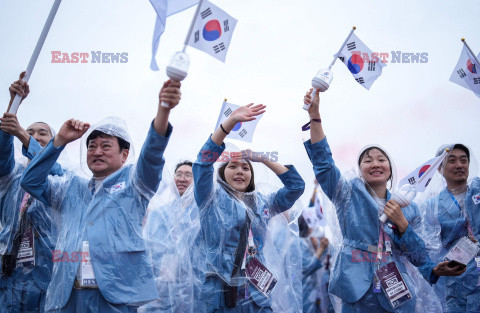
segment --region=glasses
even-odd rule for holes
[[[178,172],[176,173],[175,173],[174,177],[176,178],[180,178],[185,177],[183,178],[189,179],[193,178],[193,174],[188,172]]]

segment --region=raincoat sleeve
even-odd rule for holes
[[[0,178],[10,174],[13,170],[15,165],[14,156],[13,136],[0,130]]]
[[[52,139],[44,149],[37,157],[33,158],[23,174],[20,183],[22,188],[47,206],[52,207],[52,203],[56,203],[61,202],[61,199],[52,199],[61,195],[61,193],[51,191],[58,188],[48,181],[48,176],[55,163],[65,146],[55,147]]]
[[[194,182],[195,186],[194,191],[195,200],[199,208],[203,207],[213,191],[214,164],[225,149],[225,145],[223,142],[221,146],[219,146],[212,141],[210,136],[198,154],[197,159],[194,163],[192,169],[194,177]]]
[[[433,273],[433,268],[436,266],[429,257],[427,249],[424,242],[416,232],[415,229],[414,231],[416,219],[411,219],[407,228],[402,236],[398,231],[393,231],[393,237],[392,239],[399,247],[412,264],[416,266],[422,275],[430,284],[434,284],[438,281],[439,277]],[[419,211],[414,208],[415,211]]]
[[[165,136],[162,136],[157,133],[153,127],[153,122],[152,122],[146,139],[136,165],[136,173],[134,176],[134,184],[138,188],[139,192],[149,198],[153,196],[158,188],[162,177],[162,173],[165,162],[163,155],[173,129],[170,123],[168,125],[167,131]]]
[[[301,244],[302,254],[302,273],[303,277],[309,276],[322,267],[322,263],[321,262],[314,254],[309,248],[307,243],[302,239],[300,239],[301,241],[300,246]]]
[[[39,154],[43,149],[43,148],[33,136],[30,136],[29,144],[28,148],[22,145],[22,154],[26,157],[31,160]],[[57,175],[59,176],[63,175],[65,171],[62,168],[59,163],[55,163],[50,172],[51,175]]]
[[[321,186],[324,192],[330,200],[333,200],[341,175],[339,170],[336,166],[332,157],[332,154],[326,138],[316,143],[312,144],[310,139],[304,143],[308,155],[313,166],[313,169],[317,180]]]
[[[299,174],[296,170],[292,165],[286,165],[289,169],[288,171],[279,175],[278,176],[284,185],[274,196],[272,208],[273,214],[277,214],[287,210],[291,208],[298,199],[304,192],[305,184],[303,180]]]

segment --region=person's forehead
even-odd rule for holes
[[[90,140],[90,142],[100,143],[103,142],[118,143],[117,137],[109,135],[105,134],[106,135],[99,136],[95,138]]]
[[[190,172],[191,174],[192,170],[192,167],[188,165],[184,164],[185,165],[182,165],[178,168],[176,172],[183,172],[181,171]]]
[[[27,131],[31,130],[32,131],[45,131],[49,132],[50,130],[48,125],[43,123],[35,123],[31,125],[27,128]]]
[[[448,156],[450,158],[460,158],[464,157],[467,158],[467,156],[466,152],[460,149],[452,149]]]
[[[245,160],[241,159],[241,160],[234,159],[230,161],[228,165],[240,166],[244,166],[245,165],[249,166],[249,165]]]
[[[377,148],[373,148],[365,154],[364,158],[373,157],[385,157],[385,154],[378,149]]]

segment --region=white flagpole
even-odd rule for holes
[[[354,25],[351,31],[346,39],[343,43],[339,50],[338,50],[337,54],[334,55],[334,58],[332,62],[329,67],[329,71],[332,68],[338,57],[338,56],[344,47],[355,30],[356,28]]]
[[[470,48],[466,42],[465,38],[462,38],[461,40],[467,48],[477,63],[479,67],[480,65],[480,63],[476,56]],[[477,71],[480,70],[480,69],[477,68]]]
[[[54,4],[53,4],[47,19],[37,43],[33,52],[31,58],[27,67],[25,77],[24,75],[23,81],[28,82],[40,53],[49,31],[61,2],[61,0],[55,0]],[[19,94],[16,94],[13,102],[8,112],[16,114],[22,98]]]
[[[199,12],[203,2],[203,0],[200,0],[198,4],[191,24],[184,43],[184,47],[182,51],[183,52],[185,52],[186,49],[192,32]]]

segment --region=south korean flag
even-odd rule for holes
[[[439,156],[431,159],[419,166],[414,171],[410,173],[399,182],[398,186],[401,187],[405,185],[413,185],[418,192],[424,192],[435,174],[445,158],[447,151],[445,151]]]
[[[383,66],[386,66],[378,57],[373,55],[371,50],[353,33],[340,53],[338,57],[347,67],[353,75],[356,81],[368,90],[369,90],[375,80],[381,75]]]
[[[207,53],[223,62],[225,62],[226,55],[230,44],[231,38],[237,22],[237,20],[213,4],[206,0],[203,0],[201,4],[194,22],[194,26],[187,44]]]
[[[464,46],[461,55],[454,70],[451,75],[450,81],[455,83],[474,92],[476,96],[480,98],[480,65],[476,61],[473,55],[472,56],[465,45]],[[480,53],[477,57],[477,59],[480,58]]]
[[[257,116],[255,120],[247,122],[241,122],[237,123],[234,127],[226,137],[226,138],[231,139],[235,139],[244,141],[248,142],[252,142],[254,132],[257,125],[260,119],[264,114]],[[215,130],[219,128],[221,123],[223,123],[230,115],[233,111],[240,107],[240,106],[231,103],[223,102],[219,117],[216,125]]]

